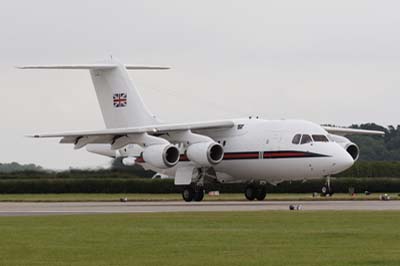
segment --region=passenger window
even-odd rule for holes
[[[293,138],[292,143],[295,144],[299,144],[300,143],[301,135],[302,134],[296,134]]]
[[[304,144],[312,142],[311,136],[309,135],[303,135],[301,140],[301,144]]]
[[[312,137],[315,143],[316,142],[329,142],[328,138],[324,135],[312,135]]]

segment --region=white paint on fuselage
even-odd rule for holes
[[[289,180],[303,180],[323,177],[341,172],[351,167],[354,161],[350,155],[341,146],[334,142],[315,142],[304,144],[293,144],[292,139],[296,134],[323,135],[330,135],[323,128],[316,124],[311,122],[299,120],[273,120],[251,119],[239,119],[235,121],[235,127],[216,131],[210,130],[197,132],[209,136],[222,144],[225,143],[224,148],[225,153],[254,152],[260,152],[259,158],[251,159],[224,160],[220,163],[214,166],[219,180],[225,183],[242,181],[263,180],[273,183]],[[267,159],[262,157],[262,152],[270,152],[273,151],[293,151],[313,153],[323,155],[325,157],[289,158],[281,158]],[[180,162],[178,165],[171,169],[164,171],[160,169],[152,169],[159,172],[161,171],[169,175],[174,175],[177,168],[192,163],[190,162]],[[153,168],[149,165],[145,166],[149,168]]]
[[[279,181],[318,178],[334,174],[345,170],[353,164],[353,160],[349,154],[340,146],[334,142],[315,142],[304,144],[293,144],[292,139],[297,134],[307,134],[311,135],[316,134],[329,135],[326,131],[318,125],[307,121],[293,120],[269,120],[250,119],[248,120],[237,121],[238,124],[245,124],[242,130],[246,130],[246,134],[239,136],[226,137],[226,141],[225,152],[257,151],[261,152],[270,151],[289,151],[310,152],[327,156],[325,157],[266,159],[265,158],[242,160],[224,160],[215,167],[216,171],[226,173],[234,179],[247,180],[265,180],[273,182]]]

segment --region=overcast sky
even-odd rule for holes
[[[111,55],[128,64],[167,65],[173,67],[170,71],[130,72],[132,78],[150,109],[166,122],[177,122],[242,117],[253,114],[266,119],[299,118],[321,123],[348,125],[353,123],[374,122],[384,125],[400,124],[400,26],[400,1],[337,0],[333,1],[234,1],[230,0],[218,1],[129,1],[77,0],[59,1],[49,0],[22,1],[2,1],[0,12],[0,114],[1,121],[0,138],[0,162],[36,163],[49,168],[87,167],[106,166],[109,160],[82,150],[76,151],[69,145],[59,145],[56,140],[39,140],[24,138],[24,134],[87,129],[103,129],[104,125],[89,74],[85,71],[29,70],[17,70],[12,67],[21,64],[92,63]]]

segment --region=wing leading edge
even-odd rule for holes
[[[346,128],[338,127],[322,126],[325,130],[332,134],[341,135],[341,136],[350,135],[375,135],[382,136],[386,133],[382,131],[368,130],[358,129]]]
[[[62,138],[59,143],[68,144],[75,144],[75,148],[78,149],[83,147],[88,144],[93,143],[114,144],[121,138],[125,138],[129,137],[130,144],[142,144],[143,137],[137,137],[144,134],[152,136],[157,136],[174,132],[194,130],[227,129],[234,127],[234,122],[230,120],[225,121],[216,121],[192,123],[167,124],[155,125],[140,127],[120,128],[91,131],[77,131],[48,134],[40,134],[30,135],[27,137],[40,138]]]

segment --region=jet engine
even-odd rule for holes
[[[223,148],[219,143],[213,142],[199,142],[201,143],[197,143],[190,145],[187,149],[186,154],[189,159],[190,160],[195,163],[196,163],[201,166],[209,166],[217,164],[221,162],[223,158],[224,154],[224,152]]]
[[[358,145],[352,142],[348,139],[342,136],[334,135],[330,135],[334,141],[344,148],[351,156],[354,160],[355,161],[357,161],[359,157],[360,151]]]
[[[142,154],[142,156],[145,162],[153,166],[158,168],[163,169],[169,168],[174,166],[179,162],[180,154],[179,149],[176,147],[170,144],[165,144],[161,145],[153,145],[145,148]]]
[[[354,143],[351,142],[349,143],[345,146],[346,151],[351,155],[351,157],[355,160],[353,161],[357,161],[359,157],[360,151],[358,146]]]

